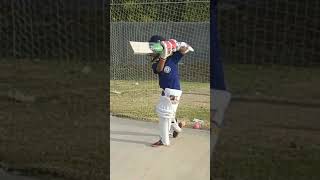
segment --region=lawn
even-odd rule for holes
[[[98,63],[86,63],[74,62],[41,60],[33,61],[25,59],[26,60],[4,60],[0,62],[0,69],[1,73],[0,80],[0,154],[0,167],[7,169],[15,169],[25,173],[35,175],[48,174],[66,179],[70,179],[85,180],[89,179],[94,180],[107,179],[108,175],[107,170],[109,166],[108,151],[108,124],[106,110],[106,102],[107,92],[106,85],[108,82],[106,76],[106,63],[102,62]]]
[[[85,180],[108,179],[107,171],[109,164],[108,153],[108,124],[106,111],[108,92],[107,85],[108,81],[106,63],[88,63],[55,61],[3,60],[0,64],[1,75],[0,80],[0,167],[22,170],[28,174],[49,174],[67,179]],[[249,180],[253,179],[270,180],[292,179],[303,180],[319,179],[320,156],[319,123],[320,106],[306,106],[302,104],[272,104],[261,101],[243,101],[244,98],[234,98],[226,114],[226,123],[220,137],[213,166],[215,178],[221,180]],[[320,82],[320,69],[315,67],[309,68],[303,68],[280,66],[226,65],[226,77],[228,86],[235,97],[272,98],[279,97],[294,101],[319,102]],[[160,92],[156,80],[144,81],[118,81],[110,81],[110,88],[111,114],[131,117],[135,119],[157,121],[154,107],[159,97]],[[205,120],[209,119],[209,83],[182,82],[183,94],[178,112],[178,118],[188,121],[196,118]]]
[[[277,65],[265,65],[231,64],[227,64],[225,67],[225,77],[229,90],[232,92],[233,96],[243,96],[255,98],[284,99],[293,101],[312,102],[319,102],[320,98],[319,88],[320,89],[320,68],[318,67],[300,67]]]
[[[135,119],[153,121],[158,121],[157,115],[154,110],[157,102],[158,102],[161,91],[158,87],[158,82],[153,80],[145,81],[140,81],[110,80],[110,110],[113,115],[123,116]],[[181,84],[183,92],[177,113],[177,119],[185,121],[190,124],[193,119],[195,118],[204,120],[207,128],[209,124],[210,113],[209,115],[210,103],[210,94],[209,83],[186,82],[182,82]]]
[[[300,67],[268,65],[261,66],[257,65],[250,65],[228,64],[224,66],[229,89],[233,95],[233,99],[225,115],[225,125],[220,134],[220,140],[216,147],[216,151],[213,156],[212,166],[213,168],[213,179],[220,180],[281,180],[285,179],[292,180],[314,180],[319,179],[320,175],[319,171],[320,163],[320,123],[319,119],[320,113],[320,67]]]

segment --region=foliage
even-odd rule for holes
[[[129,22],[198,22],[209,21],[210,16],[209,9],[210,1],[205,2],[185,1],[161,1],[149,0],[144,2],[136,0],[126,0],[124,1],[118,2],[113,5],[111,3],[111,21],[114,22],[124,21]]]

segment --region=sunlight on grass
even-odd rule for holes
[[[110,83],[110,110],[113,115],[128,117],[136,119],[156,121],[158,119],[156,114],[154,110],[156,103],[158,102],[161,90],[158,87],[158,82],[150,80],[151,81],[125,81],[111,80]],[[183,120],[190,121],[195,118],[202,119],[209,122],[210,96],[209,83],[183,82],[181,84],[183,90],[183,94],[181,98],[181,102],[178,109],[177,116],[178,118]]]

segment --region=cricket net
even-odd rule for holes
[[[320,23],[319,18],[320,2],[316,0],[304,1],[297,1],[275,0],[266,1],[244,0],[227,0],[218,2],[218,26],[220,38],[222,59],[225,64],[226,81],[228,82],[229,88],[235,95],[278,97],[288,98],[296,100],[300,100],[308,98],[300,92],[308,89],[310,98],[312,94],[318,97],[313,91],[315,82],[315,75],[319,73],[320,55]]]
[[[112,0],[110,8],[110,17],[111,27],[110,42],[111,66],[110,71],[111,87],[111,112],[118,114],[132,115],[133,112],[137,118],[154,118],[155,114],[153,110],[160,93],[156,75],[152,73],[150,58],[144,55],[134,55],[129,43],[129,41],[140,41],[147,42],[152,35],[160,35],[166,38],[172,38],[189,43],[195,50],[195,52],[189,53],[182,59],[179,65],[179,69],[182,83],[182,88],[184,92],[190,91],[194,92],[199,83],[199,94],[209,95],[209,63],[210,59],[209,50],[209,42],[210,36],[209,32],[210,10],[210,1],[199,1],[163,0],[159,1],[153,0]],[[184,114],[183,116],[191,119],[190,115]],[[201,91],[201,85],[205,89]],[[134,109],[129,107],[134,105]],[[120,105],[122,101],[124,104]]]
[[[103,6],[97,1],[85,1],[71,0],[67,1],[59,0],[54,1],[46,0],[39,1],[21,0],[2,0],[0,3],[0,57],[2,59],[39,59],[46,60],[51,59],[64,61],[71,59],[77,61],[83,61],[104,60],[105,42],[103,25],[104,21],[103,14]]]
[[[318,155],[313,156],[308,160],[309,154],[320,152],[315,149],[308,149],[288,158],[286,143],[292,136],[294,144],[304,144],[300,147],[312,147],[314,132],[313,127],[319,127],[318,115],[313,109],[319,110],[320,100],[320,82],[319,78],[320,72],[319,64],[320,60],[320,0],[313,0],[221,0],[218,4],[218,25],[222,58],[228,90],[232,92],[232,101],[225,114],[223,131],[211,160],[213,179],[312,179],[318,171],[312,171],[311,163]],[[306,164],[302,165],[299,159],[303,159]],[[279,167],[286,167],[286,169],[279,169]],[[273,161],[274,156],[277,160]]]

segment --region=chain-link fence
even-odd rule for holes
[[[135,41],[147,42],[152,35],[156,34],[160,34],[166,37],[172,37],[179,41],[184,41],[189,43],[196,50],[195,53],[190,53],[184,57],[183,62],[181,60],[180,69],[182,80],[186,81],[205,82],[209,82],[209,71],[208,67],[210,55],[209,52],[209,23],[205,22],[160,22],[162,23],[154,22],[147,23],[145,22],[111,22],[111,59],[112,63],[111,74],[111,79],[116,80],[149,80],[157,78],[150,71],[150,59],[146,56],[134,55],[128,40]]]
[[[219,30],[221,37],[221,44],[225,62],[230,63],[261,64],[307,65],[319,65],[320,61],[320,53],[318,50],[320,47],[320,23],[319,18],[320,14],[320,2],[316,0],[300,1],[273,0],[269,1],[253,0],[229,0],[227,1],[219,1],[218,6],[218,13]]]
[[[319,18],[320,14],[320,2],[316,0],[302,1],[270,0],[272,1],[248,0],[228,0],[218,2],[218,26],[220,37],[222,59],[225,64],[226,80],[229,88],[235,96],[239,95],[263,97],[267,100],[274,99],[278,100],[282,98],[296,101],[311,100],[319,97],[316,89],[320,88],[315,84],[319,84],[315,77],[319,74],[320,52],[320,23]]]
[[[182,1],[158,2],[154,1],[139,1],[128,3],[115,3],[121,1],[113,1],[111,5],[111,55],[111,79],[116,79],[147,80],[153,77],[152,74],[145,72],[150,72],[150,68],[145,68],[144,65],[150,65],[150,60],[147,59],[147,56],[141,56],[134,55],[129,43],[129,41],[148,41],[151,36],[156,34],[164,36],[166,38],[174,38],[179,41],[189,42],[196,51],[187,55],[181,64],[182,79],[188,81],[209,82],[209,60],[210,56],[209,51],[209,1],[204,2]]]
[[[189,1],[173,0],[167,1],[143,0],[111,1],[111,2],[111,14],[110,18],[111,24],[110,38],[111,64],[110,68],[111,86],[111,112],[117,114],[125,115],[145,119],[150,119],[155,118],[154,107],[160,92],[157,80],[157,75],[153,74],[151,67],[152,66],[151,59],[145,55],[134,55],[129,43],[129,41],[148,41],[152,35],[161,35],[167,39],[172,38],[189,43],[196,51],[188,53],[179,63],[179,71],[181,76],[182,86],[182,90],[186,93],[194,93],[209,96],[209,83],[210,41],[210,1]],[[196,105],[192,111],[192,102],[200,97],[190,96],[184,100],[190,102],[185,104],[186,108],[182,106],[182,117],[188,119],[199,117],[198,113],[208,119],[209,113],[205,113],[201,110],[197,112],[197,108],[202,109]],[[201,99],[206,99],[204,105],[206,111],[209,107],[209,97]],[[190,113],[194,111],[197,113]]]

